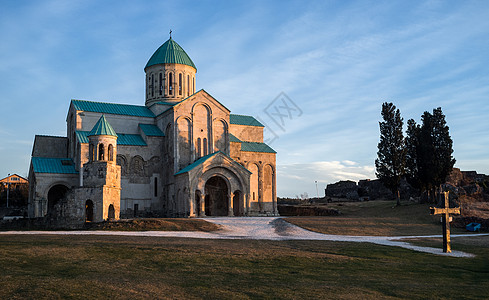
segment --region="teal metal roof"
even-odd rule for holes
[[[52,158],[36,157],[32,157],[31,161],[32,163],[33,169],[35,173],[42,173],[65,174],[76,174],[78,173],[75,168],[75,165],[72,159],[66,158]]]
[[[119,145],[136,146],[147,146],[146,142],[144,140],[140,135],[136,134],[123,134],[119,133],[118,136],[117,144]]]
[[[145,106],[130,105],[124,104],[109,103],[95,102],[83,100],[77,100],[73,99],[72,103],[75,109],[81,111],[95,112],[109,114],[124,115],[144,117],[149,117],[153,118],[155,117],[154,113]]]
[[[180,45],[179,45],[170,37],[164,44],[159,47],[151,57],[145,67],[145,69],[150,66],[154,65],[167,63],[176,64],[182,64],[190,66],[197,70],[193,62],[187,54]]]
[[[241,143],[242,141],[240,140],[232,134],[230,132],[229,135],[229,141],[232,142],[237,142]]]
[[[107,121],[104,115],[102,115],[88,135],[89,136],[105,135],[109,136],[113,136],[117,137],[117,135],[112,127]]]
[[[264,143],[254,142],[248,142],[242,141],[230,133],[229,134],[229,141],[232,142],[237,142],[241,143],[241,151],[250,152],[257,152],[272,153],[276,153],[276,151],[271,148],[271,147]]]
[[[163,132],[160,129],[160,128],[155,125],[151,124],[141,124],[140,122],[139,126],[146,136],[154,136],[163,137],[165,136]]]
[[[241,151],[250,152],[257,152],[272,153],[276,153],[276,151],[271,148],[271,147],[264,143],[252,142],[243,142],[242,140],[241,145]]]
[[[266,127],[253,117],[244,115],[230,114],[230,122],[231,124],[242,125],[255,126],[262,127]]]
[[[215,152],[206,156],[204,156],[200,158],[193,163],[187,166],[175,174],[176,175],[182,174],[188,172],[196,167],[201,164],[205,162],[205,161],[219,153],[219,151],[217,152]]]
[[[117,136],[118,137],[117,141],[117,145],[132,146],[147,146],[146,142],[144,140],[140,135],[134,134],[126,134],[118,133]],[[79,142],[82,143],[89,143],[89,132],[87,131],[76,131],[76,136]]]
[[[89,139],[88,137],[89,131],[76,131],[76,136],[79,143],[89,143]]]

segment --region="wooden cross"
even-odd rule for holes
[[[451,253],[450,238],[450,214],[454,214],[459,215],[460,213],[460,207],[454,208],[449,208],[449,192],[444,192],[444,204],[442,208],[430,207],[430,211],[432,215],[442,215],[443,233],[443,252],[447,253]]]

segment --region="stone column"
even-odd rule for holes
[[[276,175],[275,168],[271,171],[273,172],[272,177],[272,193],[273,209],[273,213],[274,215],[278,215],[277,199],[276,194]]]
[[[228,216],[234,216],[233,207],[233,195],[235,194],[231,193],[227,195],[228,199]]]
[[[195,194],[194,197],[193,196],[192,198],[190,194],[189,201],[189,217],[195,217],[197,212],[195,206],[196,200],[198,199],[195,199]]]
[[[245,203],[245,215],[247,216],[249,215],[250,205],[250,194],[248,193],[243,195]]]
[[[205,217],[206,216],[205,211],[205,196],[204,194],[200,194],[200,215],[201,217]]]

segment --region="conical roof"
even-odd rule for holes
[[[175,64],[182,64],[190,66],[196,69],[196,68],[193,62],[187,54],[179,44],[178,44],[170,37],[164,44],[159,47],[151,57],[145,67],[145,69],[150,66],[158,64],[172,63]]]
[[[118,137],[116,133],[112,127],[107,121],[104,115],[102,115],[88,135],[88,136],[105,135]]]

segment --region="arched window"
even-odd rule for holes
[[[193,89],[192,93],[195,93],[195,77],[193,77]]]
[[[147,80],[147,94],[148,98],[150,96],[151,84],[151,77],[152,76],[148,75]]]
[[[151,96],[154,97],[154,76],[152,73],[151,78]]]
[[[158,190],[157,181],[157,177],[155,177],[154,180],[154,197],[157,197],[158,195]]]
[[[201,138],[198,138],[197,141],[197,157],[200,158],[201,156]]]
[[[182,75],[183,74],[179,73],[179,95],[182,95],[182,83],[183,85]]]
[[[94,148],[93,144],[89,144],[89,160],[92,161],[94,160]]]
[[[100,144],[99,147],[98,160],[104,160],[104,145],[102,144]]]
[[[168,75],[169,80],[167,81],[169,81],[169,85],[168,87],[169,91],[169,95],[173,95],[173,75],[174,74],[170,73]]]
[[[111,143],[108,147],[108,159],[109,161],[113,161],[114,160],[113,153],[113,146]]]
[[[207,140],[205,137],[203,140],[203,156],[206,156],[208,153],[207,154],[208,150]]]
[[[187,96],[191,95],[190,94],[190,78],[188,74],[187,77],[187,87],[186,85],[187,89]]]
[[[159,74],[159,95],[162,95],[163,87],[163,82],[162,78],[163,80],[162,76],[163,78],[161,71]]]

